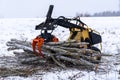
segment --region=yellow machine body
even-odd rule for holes
[[[93,33],[97,33],[95,34],[100,35],[100,33],[94,30],[93,30],[87,26],[86,29],[82,30],[78,28],[71,28],[70,31],[70,35],[68,39],[68,41],[73,40],[77,41],[78,42],[88,42],[90,47],[91,44],[91,46],[94,45],[89,43],[90,39],[91,41],[90,32],[93,31]],[[102,44],[100,42],[100,50],[102,50]],[[86,46],[88,46],[88,44],[83,44]]]
[[[74,40],[78,42],[82,42],[85,41],[85,40],[90,38],[89,35],[89,30],[87,29],[81,31],[81,30],[77,28],[73,28],[71,29],[70,30],[70,35],[68,39],[69,40]]]

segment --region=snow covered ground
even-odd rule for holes
[[[41,77],[32,75],[34,76],[32,76],[27,78],[25,78],[17,76],[8,77],[4,78],[5,80],[24,80],[22,79],[29,80],[39,80],[42,78],[42,80],[79,80],[119,80],[120,78],[120,74],[118,74],[120,70],[120,63],[119,65],[115,65],[113,64],[117,62],[115,61],[120,61],[120,56],[114,56],[118,54],[120,55],[120,21],[120,17],[89,17],[85,18],[85,17],[80,19],[93,29],[99,31],[102,36],[102,52],[108,54],[112,54],[113,56],[114,57],[109,57],[104,61],[109,60],[105,64],[100,67],[106,67],[106,73],[101,73],[103,74],[93,72],[81,71],[75,69],[71,70],[68,69],[63,71],[49,72],[43,73],[45,74]],[[32,41],[32,39],[36,37],[40,32],[35,30],[35,25],[39,24],[40,22],[44,20],[45,19],[33,18],[18,18],[16,19],[0,19],[0,56],[13,56],[15,55],[11,52],[13,51],[7,51],[7,49],[6,42],[10,40],[11,38],[15,38],[25,40]],[[61,40],[66,40],[69,35],[69,33],[67,29],[60,27],[58,27],[53,33]],[[82,73],[76,76],[78,77],[73,78],[73,75],[77,74],[80,73]],[[0,78],[1,79],[3,79],[3,78]]]

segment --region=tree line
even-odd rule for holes
[[[120,11],[105,11],[103,12],[95,13],[92,15],[88,13],[76,13],[76,16],[85,17],[105,17],[109,16],[107,17],[112,16],[120,16]]]

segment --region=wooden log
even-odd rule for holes
[[[73,40],[69,40],[71,41],[67,41],[55,42],[50,42],[46,43],[46,45],[55,46],[56,46],[66,43],[75,43],[77,41]]]
[[[73,64],[78,65],[79,65],[87,67],[90,66],[88,67],[94,68],[96,66],[94,64],[82,59],[76,60],[78,59],[73,59],[68,57],[62,56],[57,56],[58,59],[62,60],[73,63]]]

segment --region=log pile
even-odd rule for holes
[[[74,41],[68,41],[70,42],[66,41],[60,42],[54,43],[56,42],[51,42],[45,43],[42,47],[42,53],[44,54],[45,58],[43,58],[40,56],[35,56],[35,55],[32,48],[31,43],[31,42],[14,39],[12,39],[5,44],[9,47],[8,50],[12,50],[21,49],[25,52],[18,52],[14,51],[14,53],[18,60],[21,64],[32,64],[34,65],[39,64],[39,65],[48,61],[52,60],[53,64],[55,63],[56,64],[64,68],[66,68],[70,64],[76,66],[83,66],[90,69],[95,69],[96,65],[100,63],[100,60],[96,59],[99,57],[100,59],[101,55],[100,52],[89,49],[81,48],[80,50],[79,46],[82,44],[83,45],[88,43],[78,43]],[[40,53],[38,52],[40,51],[36,50],[37,53]]]

